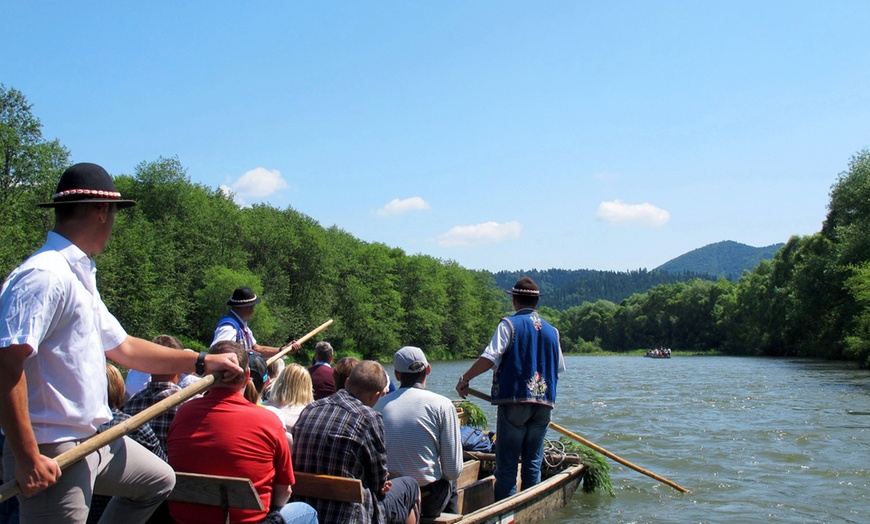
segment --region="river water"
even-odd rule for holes
[[[597,523],[870,523],[870,371],[856,369],[848,364],[807,360],[724,357],[675,357],[668,359],[609,357],[566,357],[568,370],[560,379],[553,421],[632,463],[691,490],[687,495],[609,459],[615,495],[576,493],[570,505],[546,522],[565,524],[578,522]],[[452,389],[471,361],[434,362],[428,388],[452,398],[459,398]],[[474,380],[471,387],[489,393],[490,372]],[[475,399],[488,415],[490,429],[495,430],[495,410],[488,404]],[[552,431],[547,437],[557,439],[559,435]]]

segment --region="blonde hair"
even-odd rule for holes
[[[108,400],[110,408],[120,410],[125,404],[125,382],[119,370],[113,365],[107,362],[106,371],[107,378]]]
[[[270,402],[280,406],[307,405],[314,401],[313,394],[313,385],[311,377],[307,369],[296,363],[291,363],[282,370],[275,382],[270,391]]]

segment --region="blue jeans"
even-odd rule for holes
[[[290,502],[282,507],[280,512],[287,524],[318,524],[318,518],[316,510],[308,504],[301,502]]]
[[[543,404],[525,403],[499,405],[497,413],[497,427],[495,445],[496,461],[494,494],[497,501],[513,495],[516,491],[517,470],[520,457],[522,457],[521,477],[522,489],[526,489],[540,482],[543,453],[544,438],[550,422],[552,408]]]

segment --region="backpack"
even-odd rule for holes
[[[469,451],[491,453],[494,451],[493,432],[486,432],[478,428],[467,426],[460,426],[463,451]]]

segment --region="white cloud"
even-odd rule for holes
[[[671,214],[667,211],[649,203],[635,204],[628,204],[618,200],[601,202],[596,213],[597,217],[610,223],[661,226],[668,222]]]
[[[385,206],[377,210],[376,213],[379,216],[387,216],[407,213],[408,212],[426,210],[430,209],[430,204],[420,197],[412,197],[402,200],[394,199]]]
[[[515,221],[502,223],[490,222],[466,226],[456,226],[439,236],[438,244],[444,247],[470,247],[501,242],[507,240],[518,238],[522,231],[522,223]]]
[[[249,199],[261,199],[269,196],[280,190],[288,189],[289,185],[282,177],[280,171],[276,170],[270,170],[262,167],[258,167],[244,173],[237,181],[229,185],[221,185],[220,188],[223,193],[227,195],[233,193],[234,201],[238,204],[244,206]]]

